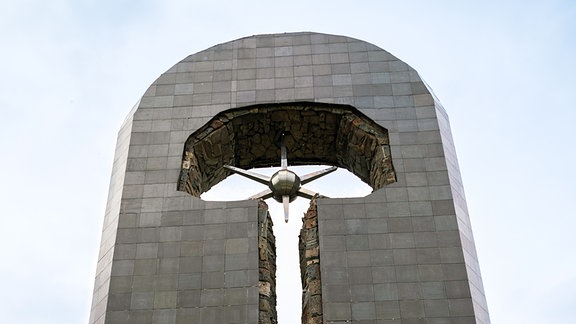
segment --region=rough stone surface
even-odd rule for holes
[[[299,239],[300,269],[303,290],[302,297],[302,310],[301,323],[306,324],[323,323],[322,302],[320,260],[318,231],[316,196],[311,200],[309,209],[305,214],[302,220],[302,228],[300,232]]]
[[[275,237],[273,233],[273,223],[269,213],[267,205],[264,201],[259,201],[258,205],[259,221],[258,245],[259,257],[259,324],[277,324],[276,299],[276,256]]]
[[[222,167],[227,164],[245,168],[277,166],[280,160],[280,137],[284,132],[289,163],[297,165],[324,164],[334,165],[348,169],[376,190],[396,181],[389,144],[388,131],[375,123],[351,106],[305,102],[298,103],[259,105],[224,112],[216,116],[203,127],[189,137],[186,144],[178,188],[198,197],[214,185],[230,175],[230,171]]]

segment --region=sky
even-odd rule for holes
[[[432,88],[449,114],[463,180],[492,323],[573,323],[573,308],[576,303],[576,216],[575,207],[576,109],[573,99],[576,89],[576,0],[397,1],[292,1],[80,0],[0,0],[0,199],[0,323],[88,323],[101,232],[117,132],[126,115],[156,78],[186,56],[224,42],[256,34],[305,31],[344,35],[370,42],[386,50],[415,68]],[[297,200],[301,205],[291,205],[291,222],[285,225],[278,211],[274,231],[284,243],[277,253],[287,260],[297,241],[292,227],[297,226],[307,201]],[[338,197],[329,175],[325,183],[307,188]],[[366,194],[351,177],[345,195]],[[281,323],[296,323],[288,317],[294,309],[279,309]],[[299,294],[279,292],[279,299],[301,302]],[[246,196],[258,192],[247,185]]]

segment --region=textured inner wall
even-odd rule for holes
[[[321,261],[323,319],[325,323],[355,322],[366,323],[390,322],[490,323],[464,194],[446,112],[414,69],[377,46],[349,37],[304,32],[253,36],[221,44],[187,57],[159,77],[146,91],[135,110],[130,113],[119,135],[103,230],[90,323],[257,323],[259,316],[258,206],[256,201],[205,203],[191,190],[178,190],[184,163],[193,164],[187,140],[221,113],[245,107],[301,103],[350,106],[374,123],[387,130],[390,152],[382,151],[376,159],[392,158],[395,179],[365,198],[353,199],[318,199],[318,227]],[[218,167],[207,163],[194,169],[190,178],[214,174],[224,176]],[[361,169],[362,158],[337,164],[353,170]],[[265,145],[254,145],[254,139],[244,147],[253,146],[255,157]],[[248,162],[234,155],[234,163],[257,164],[265,160]],[[329,152],[317,157],[318,164],[332,158]],[[367,183],[383,174],[371,171]],[[205,162],[218,155],[218,151],[210,151]],[[193,157],[199,158],[200,147],[194,147]],[[209,179],[199,193],[214,184]],[[352,127],[342,135],[357,134]],[[288,145],[301,145],[305,138]],[[347,141],[340,149],[352,147]]]
[[[259,259],[259,315],[258,324],[274,324],[278,323],[276,307],[276,254],[275,237],[273,233],[273,223],[269,213],[267,205],[263,201],[259,201],[259,233],[258,237]]]
[[[301,323],[308,324],[318,324],[323,323],[321,281],[320,260],[318,232],[316,196],[310,201],[310,207],[304,215],[302,227],[299,237],[300,268],[302,287],[302,310]]]
[[[280,139],[283,133],[287,146],[287,157],[292,165],[328,164],[348,169],[371,187],[377,189],[394,182],[396,178],[390,154],[388,131],[361,114],[358,110],[348,105],[325,104],[306,102],[284,104],[274,104],[250,106],[220,113],[187,139],[178,189],[197,197],[228,176],[231,172],[222,165],[232,165],[243,168],[279,166],[280,156]]]

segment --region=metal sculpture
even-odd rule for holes
[[[250,197],[250,199],[264,199],[273,198],[277,201],[283,204],[285,221],[288,222],[289,214],[289,203],[295,200],[298,196],[310,199],[317,194],[301,186],[330,173],[338,168],[334,166],[326,169],[313,172],[300,177],[288,168],[287,152],[284,137],[284,133],[282,133],[281,140],[281,169],[275,173],[270,177],[254,172],[228,165],[223,166],[235,173],[250,179],[268,186],[268,189]]]

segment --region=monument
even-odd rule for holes
[[[119,132],[97,268],[90,323],[276,323],[275,243],[271,218],[264,199],[272,197],[284,204],[286,217],[290,201],[297,195],[311,199],[299,239],[302,286],[302,323],[490,323],[465,198],[446,112],[416,71],[405,63],[375,45],[348,37],[306,32],[255,36],[230,41],[189,56],[165,72],[150,86],[124,122]],[[370,195],[360,198],[326,198],[305,189],[304,184],[336,168],[346,168],[374,189]],[[203,201],[199,196],[234,172],[269,185],[267,190],[244,201]],[[296,175],[288,166],[316,164],[334,166],[316,174]],[[260,176],[249,168],[277,166],[281,170],[273,177]]]

